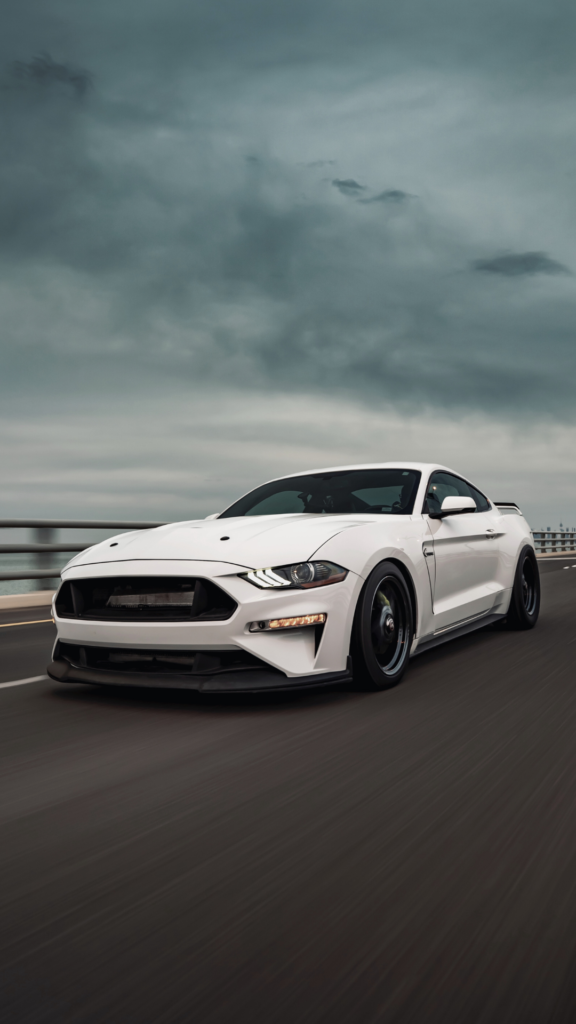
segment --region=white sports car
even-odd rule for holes
[[[181,688],[215,692],[278,690],[343,683],[379,690],[398,684],[411,657],[445,641],[499,620],[516,629],[530,629],[537,623],[540,600],[539,574],[530,529],[515,503],[494,503],[468,481],[444,467],[431,464],[387,463],[320,470],[274,480],[245,495],[220,514],[149,530],[126,533],[87,549],[67,564],[53,605],[58,636],[48,674],[62,682]]]

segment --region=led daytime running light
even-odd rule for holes
[[[291,586],[291,581],[279,576],[270,568],[246,573],[244,577],[262,588]]]
[[[249,624],[249,632],[257,632],[321,625],[325,623],[327,618],[326,612],[274,619],[257,621]]]

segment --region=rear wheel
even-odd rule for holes
[[[538,620],[540,605],[540,582],[538,566],[534,551],[530,546],[526,546],[521,553],[517,565],[514,581],[510,606],[506,620],[508,628],[516,630],[527,630],[533,628]]]
[[[355,683],[362,689],[381,690],[395,686],[401,679],[407,666],[413,634],[413,613],[411,599],[404,577],[393,563],[384,561],[375,568],[367,580],[357,606],[353,631],[352,650]]]

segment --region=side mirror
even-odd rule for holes
[[[455,496],[449,496],[443,500],[440,512],[430,512],[429,515],[431,519],[442,519],[448,516],[474,512],[477,506],[473,498],[469,497]]]

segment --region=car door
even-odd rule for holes
[[[485,496],[465,481],[450,473],[438,471],[431,476],[427,489],[423,516],[427,520],[428,532],[423,548],[427,561],[433,595],[433,629],[435,633],[488,613],[494,604],[501,589],[498,579],[501,533],[498,526],[498,518]],[[433,520],[427,513],[440,511],[443,500],[449,496],[472,497],[476,503],[476,511]]]

